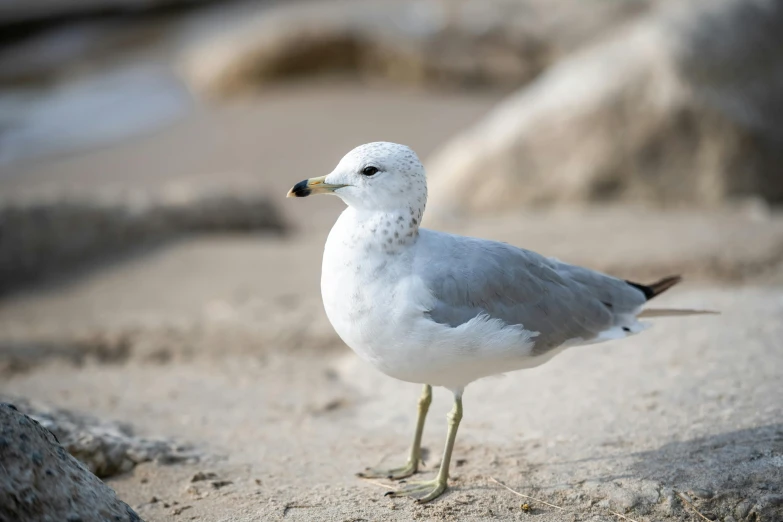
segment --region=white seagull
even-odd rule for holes
[[[408,483],[388,495],[413,497],[420,502],[428,502],[445,492],[454,442],[463,413],[462,396],[466,385],[480,378],[541,365],[566,348],[627,337],[646,328],[638,319],[646,302],[681,281],[677,275],[646,285],[626,281],[499,242],[448,234],[419,227],[428,197],[425,171],[415,152],[405,145],[378,141],[357,147],[344,156],[331,174],[298,182],[289,192],[287,197],[304,197],[314,194],[337,194],[347,205],[328,235],[324,251],[321,281],[322,300],[329,320],[340,338],[362,358],[387,375],[404,381],[423,384],[414,439],[406,466],[393,469],[368,469],[359,476],[401,479],[416,473],[420,462],[420,441],[434,386],[444,386],[454,394],[454,406],[449,414],[447,439],[438,474],[434,480]],[[648,315],[679,315],[688,310],[657,311]]]

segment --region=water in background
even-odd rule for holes
[[[8,165],[25,159],[58,153],[82,150],[92,146],[107,144],[144,133],[172,122],[186,113],[191,102],[190,94],[180,80],[165,67],[154,65],[140,65],[136,64],[103,72],[99,75],[85,77],[38,89],[15,89],[0,92],[0,165]]]

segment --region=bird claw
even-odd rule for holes
[[[415,481],[407,483],[398,490],[386,492],[385,496],[389,496],[393,498],[402,497],[410,497],[415,498],[417,503],[426,503],[440,496],[447,489],[447,481],[435,479],[426,481]]]
[[[366,468],[365,471],[357,473],[357,476],[361,478],[384,478],[392,480],[399,480],[411,476],[417,472],[417,465],[410,461],[406,465],[401,467],[388,469],[380,468]]]

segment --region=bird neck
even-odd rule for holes
[[[400,252],[415,243],[418,238],[421,218],[421,212],[411,208],[392,210],[368,210],[349,207],[343,213],[340,219],[345,227],[343,237],[346,246],[355,247],[360,246],[367,250],[378,250],[391,254]]]

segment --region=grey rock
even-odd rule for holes
[[[664,512],[668,515],[673,515],[681,508],[681,504],[680,500],[676,495],[673,490],[669,489],[663,495],[663,503],[662,508]]]
[[[697,0],[665,5],[659,10],[613,33],[609,38],[563,58],[534,81],[503,102],[482,121],[448,143],[427,162],[430,182],[429,216],[498,214],[518,209],[522,205],[617,201],[621,200],[670,205],[718,206],[730,200],[758,198],[774,204],[783,201],[783,182],[774,173],[783,170],[783,106],[777,93],[783,89],[783,55],[775,51],[783,45],[783,4],[770,0]]]
[[[19,410],[37,421],[41,426],[50,431],[70,454],[81,462],[93,473],[102,478],[109,477],[129,471],[139,463],[162,459],[197,458],[194,452],[182,453],[175,442],[163,440],[152,440],[136,436],[131,426],[122,423],[102,421],[95,418],[61,409],[45,408],[39,405],[34,406],[22,399],[4,399],[8,402],[15,404]]]
[[[693,498],[692,498],[687,494],[680,492],[678,495],[682,500],[692,505],[694,502]]]
[[[153,192],[83,193],[79,195],[64,193],[17,196],[12,200],[0,202],[0,284],[0,294],[25,284],[73,270],[112,256],[197,232],[258,231],[284,232],[285,226],[282,216],[264,194],[243,189],[227,190],[212,185],[197,187],[159,187]]]
[[[640,504],[642,500],[639,495],[637,495],[632,492],[625,490],[620,490],[615,492],[612,496],[612,500],[621,508],[626,511],[632,509],[636,507]]]
[[[704,499],[708,499],[713,498],[714,494],[711,490],[697,488],[690,489],[691,494],[697,498]]]
[[[116,497],[116,493],[67,452],[54,435],[40,424],[11,405],[2,403],[0,407],[0,467],[4,470],[0,477],[0,519],[19,522],[30,522],[44,520],[60,520],[88,522],[109,520],[135,522],[142,520],[129,506]]]
[[[774,494],[766,495],[760,499],[757,505],[762,505],[768,507],[776,507],[783,506],[783,494]]]
[[[64,335],[60,334],[54,343],[41,340],[4,339],[0,344],[0,376],[11,375],[18,373],[25,372],[42,363],[53,359],[79,365],[89,361],[107,364],[124,362],[130,354],[133,342],[132,335],[128,332],[95,332],[68,338]]]
[[[783,520],[783,494],[775,493],[762,496],[753,507],[751,513],[758,513],[758,519],[762,521],[769,520],[775,520],[773,521]]]
[[[747,499],[742,501],[735,507],[734,512],[735,515],[738,519],[743,520],[747,517],[753,507],[754,503],[750,500]]]
[[[203,0],[9,0],[0,3],[0,26],[36,22],[47,22],[64,17],[84,16],[104,14],[108,12],[141,11],[170,8],[179,4],[191,4],[205,1]]]
[[[213,96],[227,96],[285,78],[338,73],[361,77],[379,77],[395,83],[447,85],[451,87],[472,87],[484,85],[516,87],[531,79],[556,59],[614,26],[645,11],[655,1],[619,2],[586,2],[575,0],[462,0],[456,3],[433,0],[354,0],[342,2],[310,1],[286,2],[264,7],[216,33],[203,38],[184,53],[182,69],[194,91]]]
[[[197,482],[201,481],[217,479],[219,477],[213,472],[205,472],[199,471],[192,476],[190,482]]]

